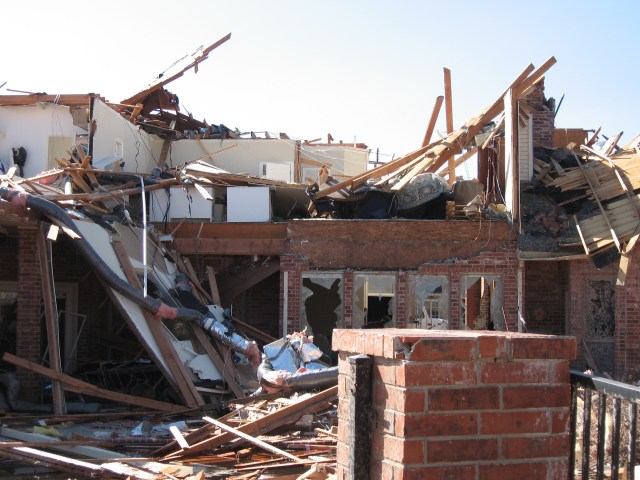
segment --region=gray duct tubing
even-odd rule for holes
[[[0,198],[16,205],[31,208],[37,211],[74,232],[80,237],[76,241],[79,249],[98,275],[112,288],[141,307],[159,317],[170,319],[179,319],[187,321],[197,321],[203,318],[203,314],[193,309],[169,306],[158,299],[151,297],[145,297],[142,292],[123,280],[103,261],[99,255],[82,235],[76,225],[61,207],[46,199],[13,189],[0,187]]]
[[[286,377],[283,381],[282,385],[284,389],[299,390],[306,390],[314,388],[327,388],[338,384],[338,366],[335,367],[330,367],[318,370],[310,370],[300,373],[294,373]]]

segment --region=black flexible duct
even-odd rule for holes
[[[284,389],[299,390],[306,390],[316,388],[327,388],[331,386],[337,385],[338,379],[338,366],[334,367],[330,367],[317,370],[310,370],[300,373],[294,373],[286,377],[283,381],[282,386]]]
[[[160,317],[171,319],[179,319],[187,321],[198,321],[204,316],[199,311],[187,308],[174,307],[167,305],[160,300],[152,297],[146,297],[138,290],[123,280],[102,260],[100,256],[83,236],[75,224],[62,208],[47,199],[16,190],[0,187],[0,198],[16,205],[28,207],[33,209],[48,217],[56,223],[60,224],[77,234],[80,239],[76,239],[78,248],[100,277],[115,290],[144,309]]]

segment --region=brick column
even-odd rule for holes
[[[37,229],[19,228],[18,278],[16,353],[19,357],[39,363],[41,337],[41,324],[40,320],[41,304],[41,287],[39,259],[36,238]],[[41,378],[36,374],[17,368],[17,377],[20,383],[20,398],[29,401],[38,401],[40,396]]]
[[[569,429],[570,393],[569,360],[575,357],[576,343],[574,338],[542,335],[479,331],[437,331],[399,329],[335,330],[332,349],[339,351],[339,376],[338,479],[348,479],[348,439],[350,384],[348,358],[356,352],[372,356],[373,402],[375,417],[371,424],[372,444],[370,477],[390,480],[427,478],[431,479],[490,480],[567,478],[570,447]]]

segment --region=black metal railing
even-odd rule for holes
[[[637,407],[640,402],[640,388],[603,377],[595,376],[572,370],[571,375],[572,396],[571,417],[571,428],[570,479],[588,479],[635,480],[637,417]],[[582,412],[578,412],[580,400],[582,403]],[[577,458],[577,450],[581,451],[581,458]]]

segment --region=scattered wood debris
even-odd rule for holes
[[[337,443],[337,386],[315,393],[297,393],[291,396],[262,395],[228,404],[227,414],[214,418],[210,415],[165,423],[159,414],[129,412],[112,414],[112,421],[90,421],[92,417],[70,416],[66,417],[20,416],[6,417],[3,422],[14,427],[0,427],[0,457],[13,462],[2,467],[5,471],[13,466],[28,463],[71,474],[115,478],[147,479],[178,478],[189,480],[204,478],[257,478],[261,474],[272,478],[334,479]],[[124,417],[137,416],[145,421],[128,419]],[[44,433],[31,433],[30,429]]]

